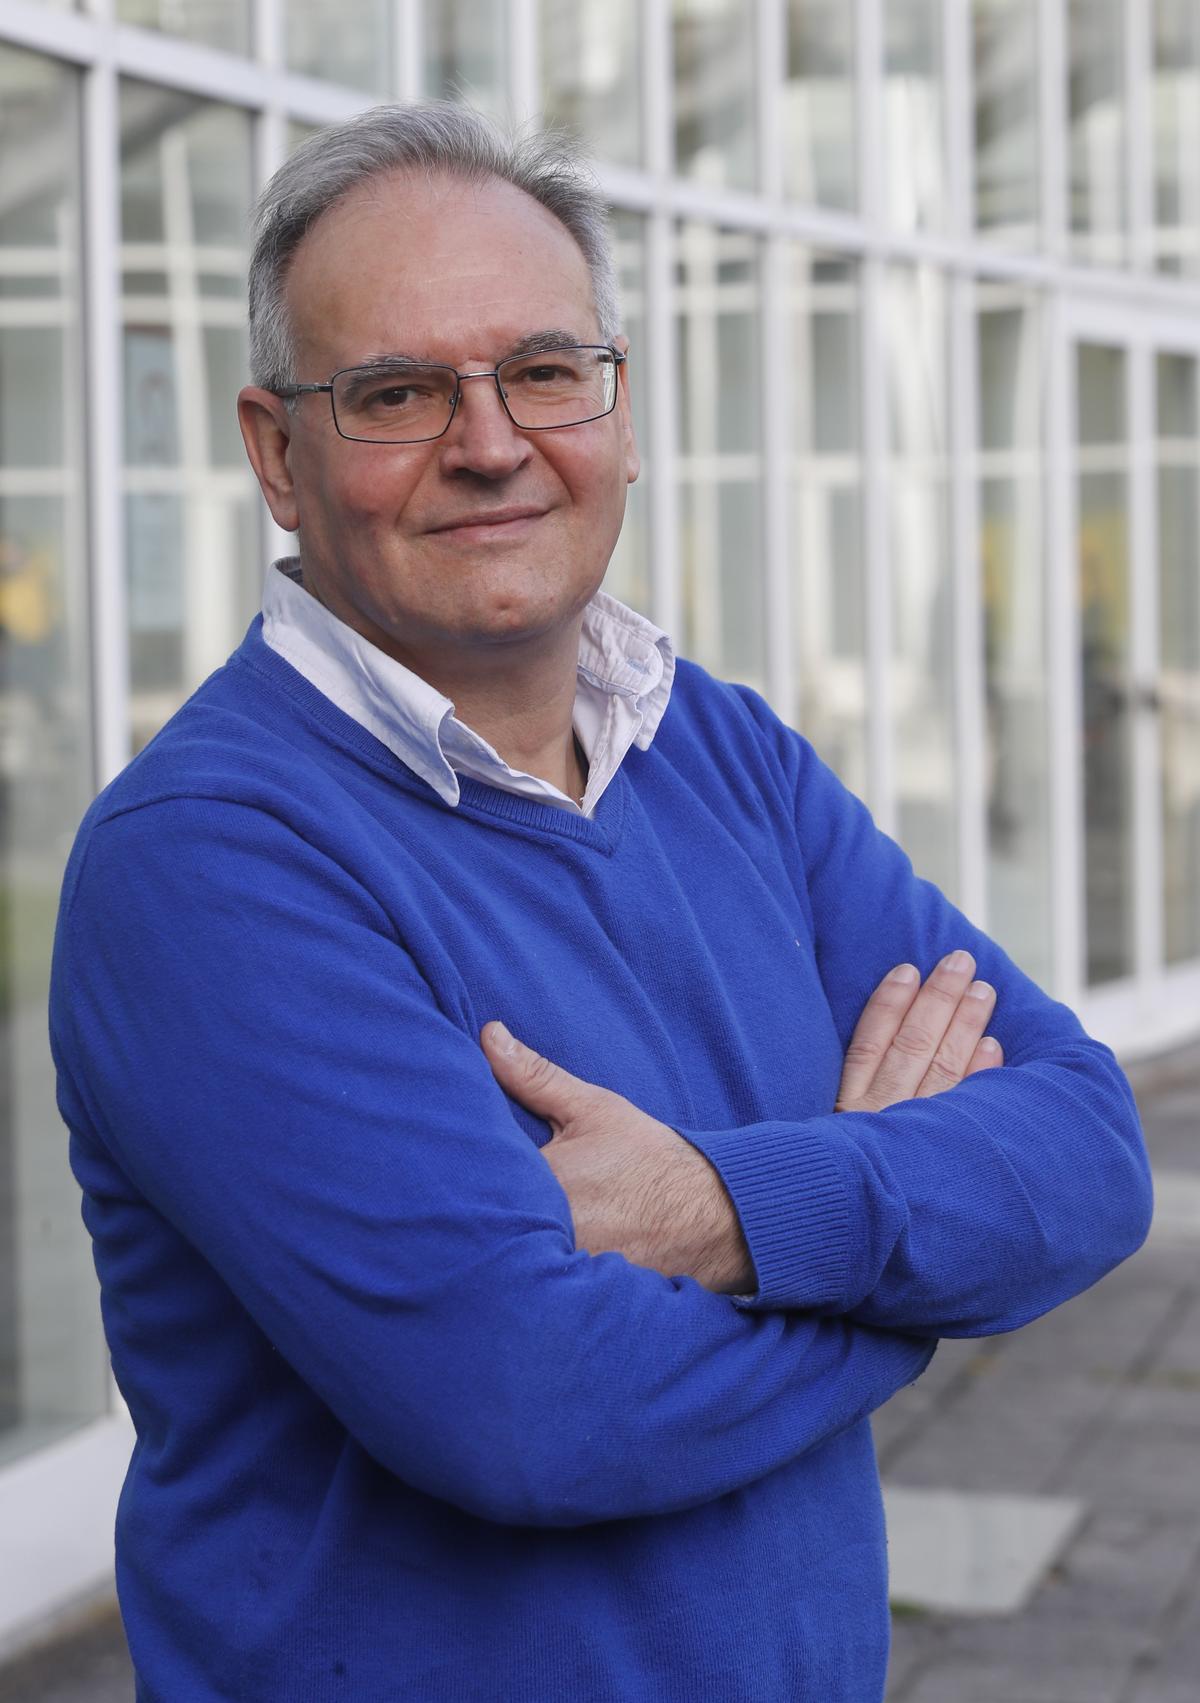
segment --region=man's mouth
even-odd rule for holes
[[[530,505],[512,505],[493,509],[468,512],[428,529],[434,535],[447,541],[486,542],[518,537],[531,528],[547,511]]]

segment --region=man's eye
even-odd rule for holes
[[[577,367],[570,364],[547,362],[525,367],[506,382],[535,387],[540,387],[576,383],[581,376]]]
[[[428,394],[417,387],[408,385],[394,385],[368,393],[362,400],[363,405],[385,409],[399,409],[425,398]]]

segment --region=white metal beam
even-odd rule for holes
[[[103,786],[123,767],[129,756],[129,674],[127,588],[121,484],[123,429],[121,338],[118,287],[120,242],[118,77],[115,62],[107,57],[91,65],[83,81],[84,329],[91,607],[93,642],[94,749],[98,782]]]
[[[888,459],[890,454],[884,333],[886,274],[881,262],[870,260],[862,268],[860,335],[860,411],[862,430],[863,551],[867,712],[867,762],[870,806],[881,830],[894,835],[897,819],[892,687],[893,626],[892,565],[890,544]]]
[[[953,690],[957,845],[957,904],[981,927],[987,926],[987,877],[986,788],[987,758],[984,713],[984,615],[981,580],[981,528],[979,478],[979,420],[976,292],[972,280],[960,279],[952,283],[949,298],[950,540],[954,668]]]

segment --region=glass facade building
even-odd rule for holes
[[[104,1577],[129,1432],[108,1377],[89,1258],[55,1107],[43,1012],[57,885],[75,824],[89,798],[236,642],[257,604],[264,562],[281,548],[246,467],[232,408],[245,369],[246,224],[255,191],[299,139],[380,99],[450,95],[517,121],[543,116],[584,134],[612,208],[643,466],[609,582],[710,669],[753,685],[810,738],[930,876],[1106,1040],[1145,1051],[1200,1028],[1200,0],[77,0],[5,0],[0,15],[0,1532],[0,1646]]]

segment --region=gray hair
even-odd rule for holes
[[[556,131],[510,136],[477,111],[448,101],[419,104],[379,106],[306,139],[276,172],[259,198],[253,218],[253,245],[248,277],[250,366],[253,383],[272,390],[295,382],[292,332],[285,297],[287,272],[299,245],[320,216],[362,182],[394,170],[409,170],[479,182],[497,178],[523,191],[554,215],[577,243],[588,266],[601,338],[611,342],[620,325],[616,278],[604,198],[574,143]]]

